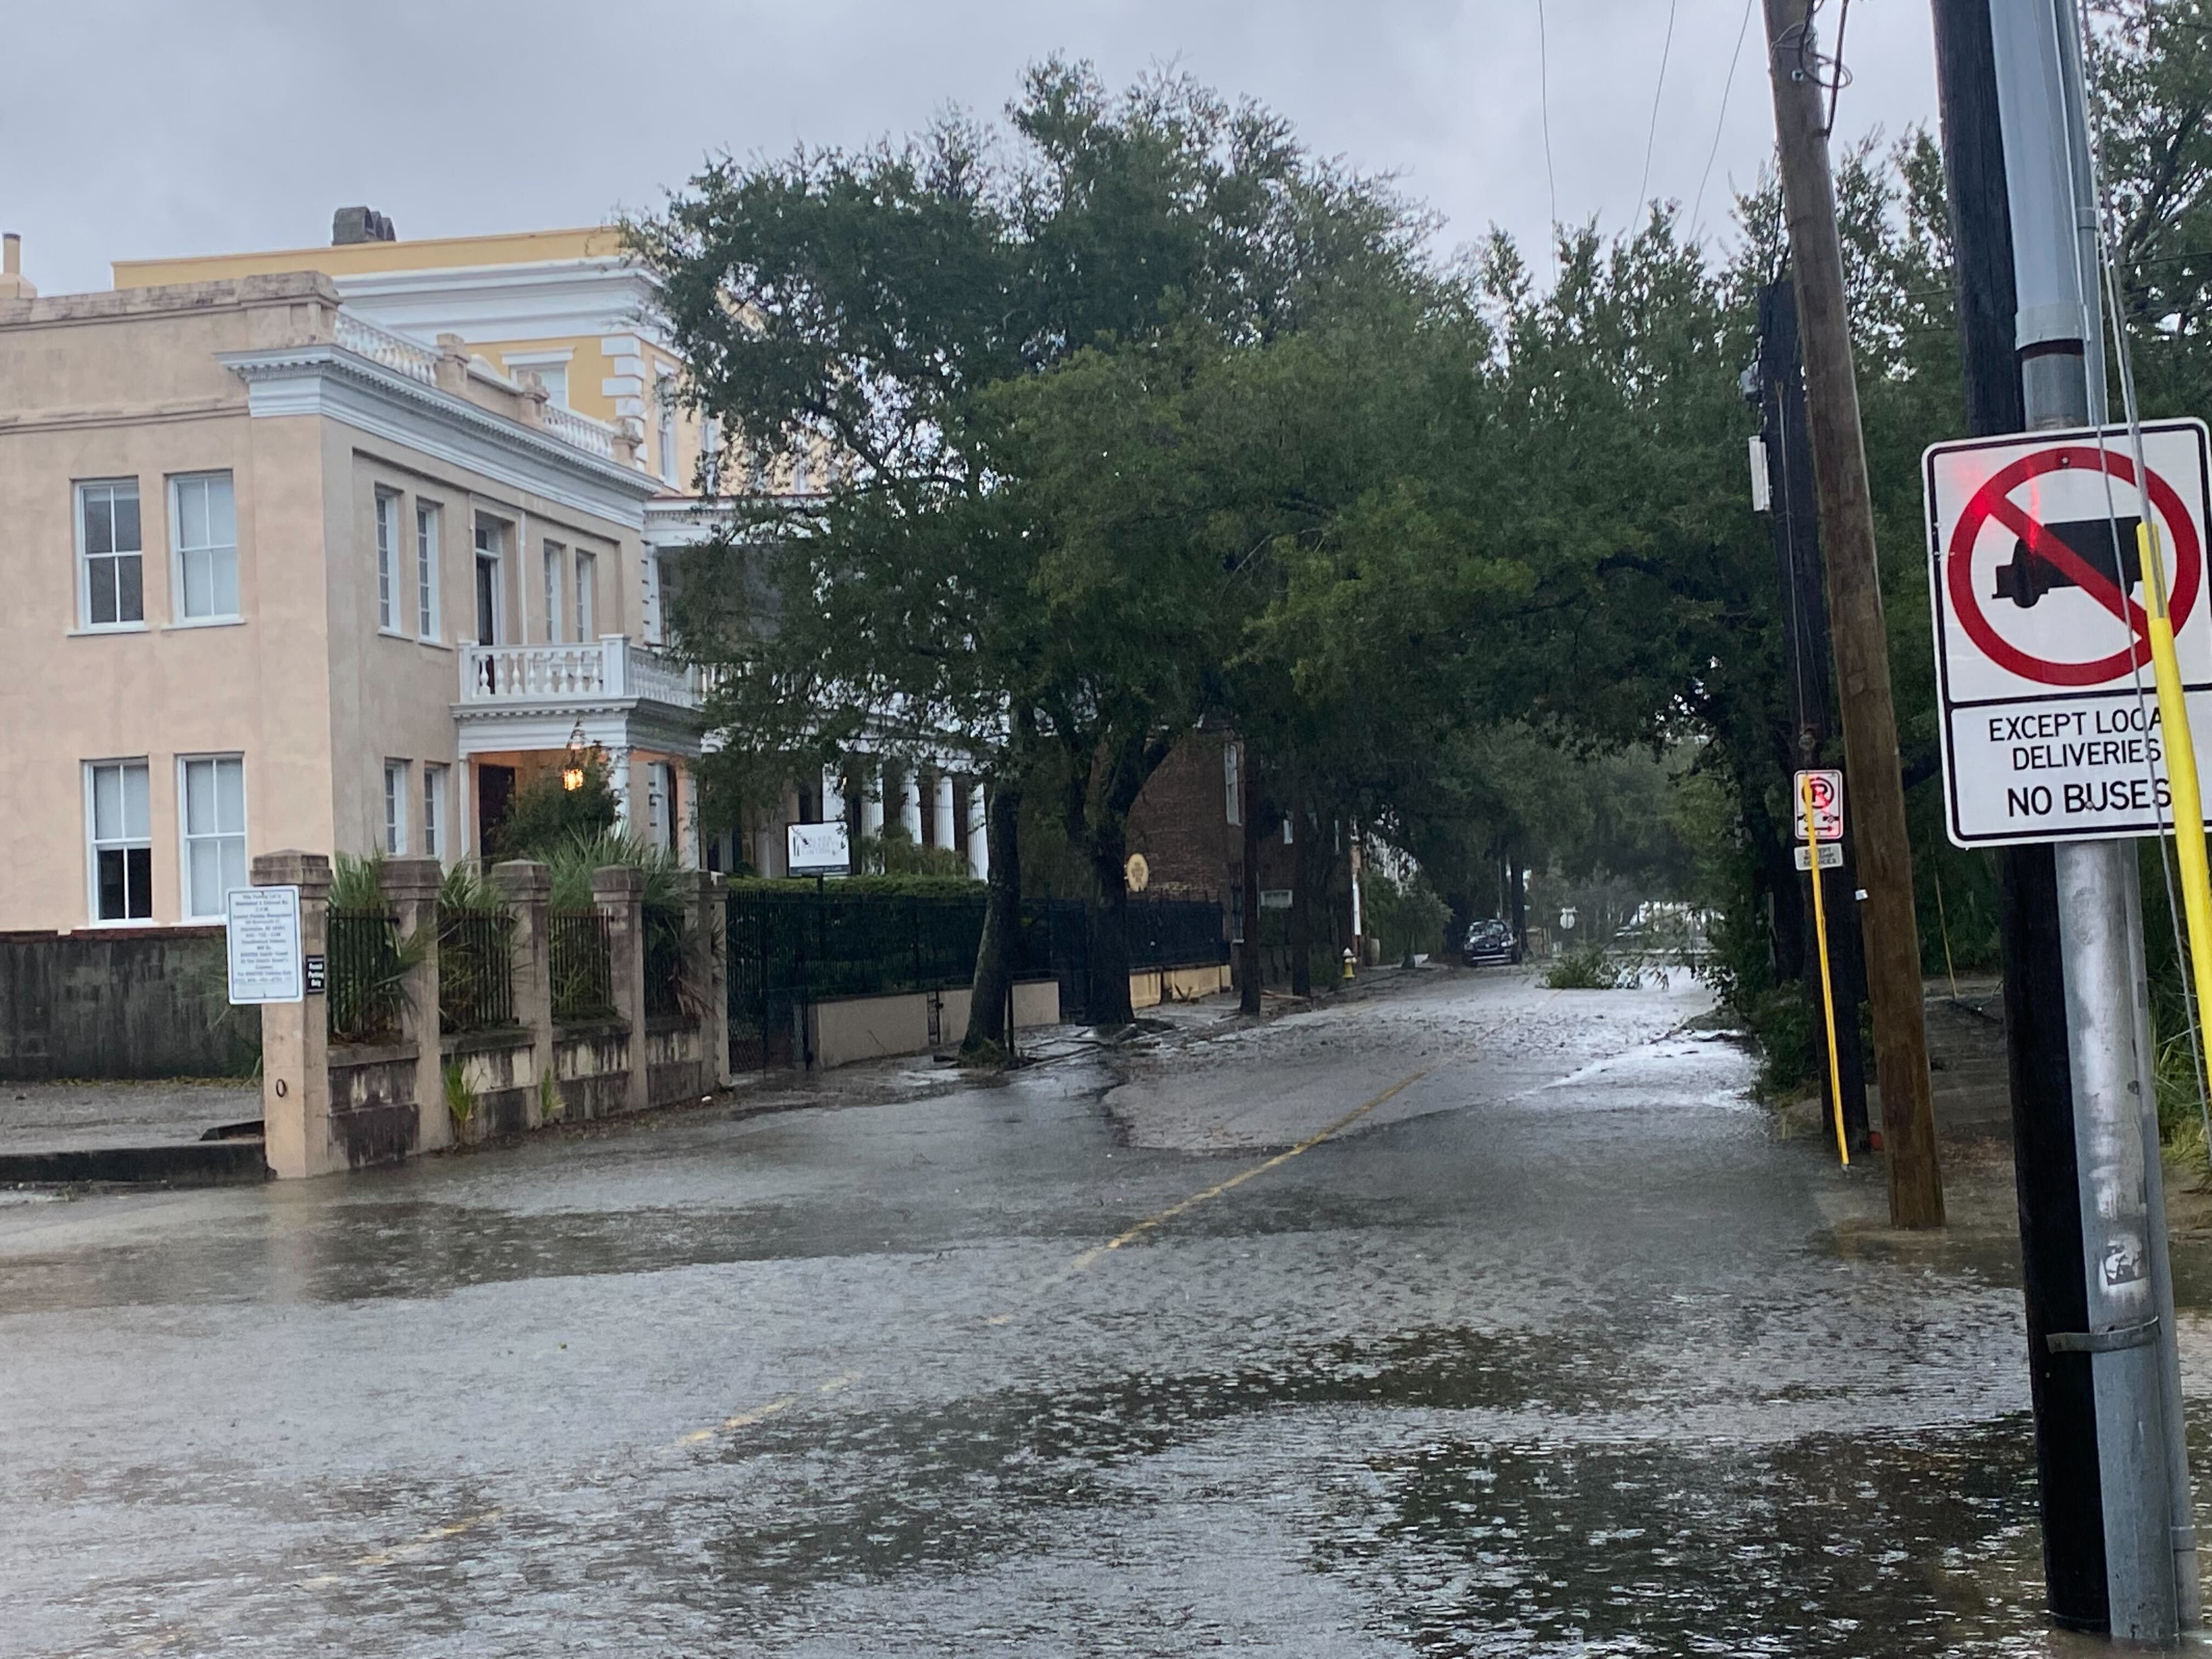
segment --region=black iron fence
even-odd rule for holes
[[[397,1039],[405,1001],[405,977],[410,964],[398,936],[394,916],[382,910],[353,911],[334,909],[329,913],[326,946],[326,1004],[330,1041],[343,1043],[373,1043]]]
[[[971,981],[986,914],[981,895],[950,897],[840,893],[832,886],[816,893],[752,890],[733,890],[727,906],[728,995],[733,1058],[739,1063],[775,1064],[797,1059],[797,1013],[811,1002],[845,997],[966,988]],[[1220,906],[1212,899],[1129,899],[1127,921],[1132,969],[1223,962],[1228,949]],[[1086,994],[1087,920],[1079,901],[1032,901],[1023,907],[1017,977],[1051,975],[1059,981],[1063,1014],[1080,1019]]]
[[[611,1017],[615,1012],[611,993],[611,945],[609,919],[599,911],[554,913],[550,920],[550,965],[553,1012],[556,1022],[568,1023]]]
[[[513,1024],[515,1021],[513,982],[514,916],[505,912],[440,911],[438,927],[440,1021],[441,1032],[459,1033]]]

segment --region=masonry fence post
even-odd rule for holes
[[[623,1111],[644,1110],[649,1102],[647,1038],[645,1010],[645,950],[642,906],[645,877],[643,871],[628,865],[596,868],[591,883],[594,905],[609,921],[611,997],[617,1014],[628,1026],[628,1067]]]
[[[327,1000],[312,994],[300,1002],[262,1004],[262,1092],[264,1127],[264,1156],[272,1174],[280,1178],[294,1178],[343,1170],[349,1166],[344,1153],[333,1146],[330,1129]],[[299,890],[302,955],[326,954],[331,864],[323,854],[289,849],[256,856],[251,865],[251,881],[256,886],[296,886]]]
[[[550,1097],[559,1109],[555,1066],[551,966],[550,873],[547,865],[525,859],[495,864],[489,875],[494,888],[501,895],[514,919],[512,963],[513,1005],[516,1020],[531,1030],[533,1040],[532,1093],[526,1109],[526,1123],[534,1129],[544,1123],[544,1104]]]
[[[691,978],[702,998],[699,1038],[702,1051],[702,1079],[714,1090],[726,1089],[733,1083],[730,1062],[728,1023],[728,954],[726,877],[720,872],[698,871],[689,927],[692,953]]]
[[[416,1151],[427,1152],[451,1145],[457,1136],[444,1100],[444,1073],[440,1007],[440,961],[435,944],[442,869],[436,858],[390,856],[381,865],[381,886],[402,939],[421,933],[430,943],[406,978],[401,1011],[401,1041],[414,1042],[417,1050],[414,1097],[417,1115]]]

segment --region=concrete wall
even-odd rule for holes
[[[412,1043],[379,1046],[360,1045],[331,1049],[329,1065],[330,1094],[329,1137],[345,1167],[355,1168],[401,1160],[416,1150],[419,1139],[419,1117],[415,1087],[418,1050]]]
[[[250,1072],[259,1050],[258,1019],[252,1010],[231,1016],[227,1005],[221,929],[109,931],[73,934],[0,934],[0,1079],[82,1079],[241,1075]]]
[[[534,1039],[529,1031],[519,1029],[451,1035],[441,1039],[442,1060],[446,1068],[458,1066],[474,1101],[467,1123],[454,1125],[455,1139],[465,1145],[526,1132],[532,1124],[538,1097]],[[440,1107],[450,1115],[451,1107],[441,1100]]]
[[[808,1011],[811,1044],[817,1067],[827,1069],[871,1059],[930,1052],[934,1048],[957,1047],[966,1030],[972,993],[965,987],[931,993],[919,992],[831,1000],[814,1004]],[[1060,1023],[1059,988],[1055,980],[1018,982],[1015,988],[1015,1024],[1018,1031]],[[933,1045],[930,1035],[933,1001],[936,1004],[938,1038]]]
[[[1139,1010],[1156,1006],[1162,1002],[1189,1001],[1231,990],[1233,975],[1230,963],[1139,971],[1130,975],[1132,1006]]]
[[[554,1045],[554,1073],[560,1118],[566,1121],[580,1121],[618,1115],[623,1110],[627,1094],[629,1037],[625,1025],[615,1019],[558,1027]]]

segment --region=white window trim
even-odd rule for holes
[[[144,927],[158,925],[152,913],[150,855],[152,844],[150,788],[151,783],[150,757],[121,756],[84,760],[80,766],[82,787],[82,825],[81,841],[86,861],[86,927],[100,929]],[[126,767],[137,765],[147,771],[149,791],[149,821],[145,845],[149,852],[149,915],[142,917],[100,918],[99,912],[99,877],[94,777],[95,769],[101,767]],[[116,844],[128,848],[137,843],[128,840]]]
[[[546,643],[564,643],[569,562],[566,544],[549,538],[541,539],[541,574],[546,612],[544,626]]]
[[[182,516],[179,504],[179,486],[188,482],[221,477],[231,483],[234,538],[230,548],[233,566],[232,579],[234,589],[242,589],[240,550],[237,540],[235,474],[230,469],[216,468],[170,474],[165,479],[164,506],[168,522],[170,600],[170,627],[190,627],[232,624],[244,621],[242,609],[189,617],[184,611],[186,591],[183,567],[184,549],[181,544]],[[142,504],[141,540],[144,540],[143,508]],[[242,606],[242,590],[237,602]]]
[[[403,544],[401,514],[404,498],[399,491],[380,485],[374,488],[372,516],[372,545],[374,556],[374,593],[377,632],[390,636],[404,636],[402,627],[401,550]],[[383,532],[388,522],[392,532],[388,543]]]
[[[385,856],[406,856],[409,844],[409,795],[411,786],[411,767],[405,759],[388,757],[383,762],[383,823],[380,843]]]
[[[72,635],[99,635],[149,631],[145,615],[145,518],[143,492],[136,476],[79,478],[72,481],[72,533],[76,551],[76,627],[70,631]],[[113,486],[128,483],[139,499],[141,587],[141,617],[137,621],[97,624],[90,620],[88,556],[85,544],[84,490],[88,487]]]
[[[514,644],[506,596],[507,543],[517,532],[520,521],[480,511],[472,514],[470,528],[469,603],[469,624],[473,643],[480,619],[477,614],[476,561],[487,558],[492,562],[492,630],[496,642]],[[476,531],[483,523],[496,528],[494,549],[488,552],[477,546]]]
[[[596,553],[580,548],[575,550],[572,583],[575,599],[574,615],[570,623],[578,643],[592,643],[596,625],[596,583],[598,560]]]
[[[251,809],[246,797],[246,781],[241,751],[227,750],[179,754],[175,758],[175,815],[178,845],[179,914],[184,923],[198,923],[225,921],[227,911],[222,908],[209,914],[193,914],[190,908],[191,892],[190,854],[192,838],[188,830],[188,804],[186,767],[190,762],[233,760],[240,762],[241,817],[246,825],[251,826]],[[240,839],[248,839],[246,855],[248,877],[251,871],[250,829],[240,829]]]
[[[447,860],[450,814],[448,804],[450,768],[443,763],[423,762],[422,768],[422,855],[437,859],[442,866]]]
[[[564,370],[565,396],[553,402],[556,407],[572,409],[574,389],[568,371],[575,356],[574,348],[501,354],[510,378],[518,378],[521,370],[540,371],[550,367]]]
[[[441,641],[442,610],[441,587],[441,580],[443,512],[441,503],[417,497],[415,501],[414,569],[417,611],[416,623],[418,641],[434,643]],[[426,520],[430,529],[426,560],[423,532]]]

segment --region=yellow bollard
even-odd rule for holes
[[[2160,737],[2167,775],[2199,1025],[2212,1009],[2212,877],[2209,877],[2201,793],[2187,705],[2175,649],[2160,550],[2147,504],[2136,528],[2149,608],[2148,633],[2160,714]],[[2203,1046],[2209,1065],[2212,1063],[2212,1044]]]

